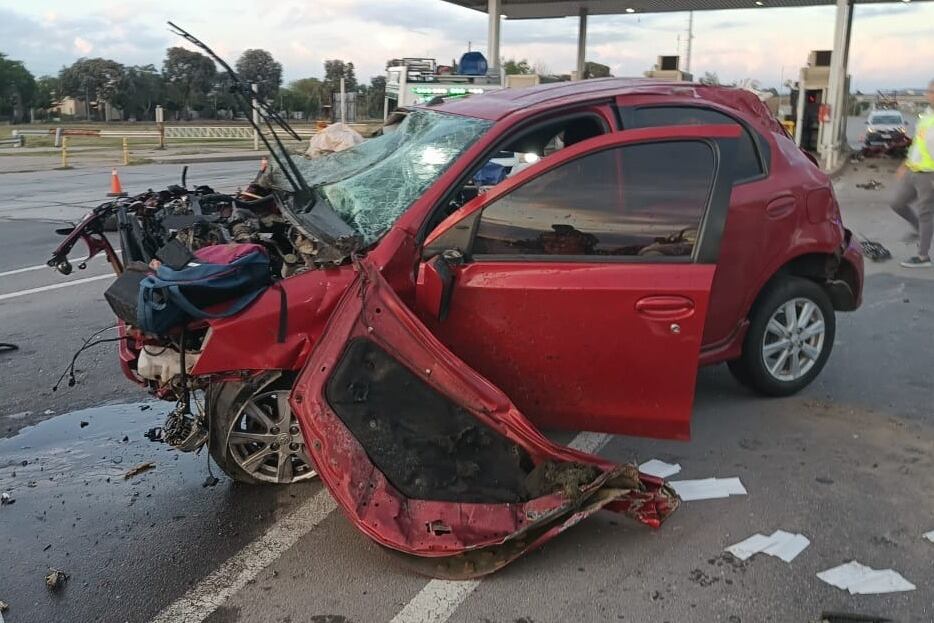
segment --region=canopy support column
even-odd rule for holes
[[[497,76],[500,74],[500,38],[501,16],[501,0],[488,0],[488,30],[487,47],[488,75]]]
[[[834,40],[829,79],[827,103],[830,111],[830,120],[823,126],[821,146],[821,154],[825,169],[830,170],[836,167],[844,152],[845,147],[848,85],[847,81],[848,61],[852,24],[854,0],[837,0]]]
[[[582,81],[585,77],[586,51],[587,25],[588,13],[586,8],[581,8],[579,14],[579,26],[576,71],[576,79]]]

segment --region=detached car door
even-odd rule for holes
[[[740,128],[732,125],[637,129],[594,138],[557,152],[473,200],[443,222],[426,240],[416,291],[416,311],[437,337],[457,356],[502,389],[530,420],[540,426],[677,439],[688,439],[700,344],[733,181],[733,159]]]

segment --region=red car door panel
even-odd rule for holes
[[[685,439],[689,431],[699,348],[714,265],[679,264],[675,272],[670,264],[620,264],[473,262],[459,268],[447,318],[431,326],[439,339],[472,367],[508,390],[510,397],[538,426]],[[680,298],[679,308],[652,308],[652,298]]]
[[[465,578],[488,574],[602,508],[622,512],[655,528],[678,506],[677,496],[659,479],[639,474],[634,465],[619,465],[548,441],[526,420],[505,394],[448,351],[400,300],[374,266],[363,260],[357,264],[358,276],[338,305],[294,387],[289,399],[320,477],[354,525],[377,542],[400,553],[421,572],[438,577]]]
[[[434,267],[422,263],[417,286],[416,309],[435,335],[457,355],[504,390],[530,420],[541,426],[677,439],[688,439],[698,357],[732,184],[731,162],[738,126],[683,126],[634,130],[592,139],[561,151],[527,169],[467,205],[441,225],[426,242],[426,253],[437,266],[438,254],[452,246],[466,259],[446,266],[452,274],[444,288]],[[708,185],[687,196],[678,187],[691,163],[667,161],[651,180],[625,175],[634,168],[631,152],[617,152],[616,162],[606,156],[615,148],[694,145],[707,140],[708,172],[697,178]],[[567,204],[548,205],[546,193],[563,193],[561,185],[548,183],[549,175],[572,184],[580,179],[561,175],[567,168],[574,174],[599,161],[610,174],[587,177],[610,208],[634,212],[628,223],[611,221],[602,231],[591,212],[571,222],[563,215],[579,209],[571,192]],[[669,219],[672,228],[684,202],[697,204],[696,226],[656,238],[654,218]],[[490,218],[496,224],[483,230],[487,211],[539,183],[547,200],[527,206],[517,199]],[[621,172],[618,186],[604,182],[617,166]],[[439,316],[438,293],[444,291],[444,319]],[[503,218],[514,203],[517,216],[511,222]],[[636,204],[649,206],[642,214],[635,214]]]

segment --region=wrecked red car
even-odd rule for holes
[[[536,426],[688,440],[697,366],[725,362],[739,382],[766,395],[788,395],[808,385],[824,367],[834,343],[835,312],[854,310],[861,302],[863,268],[858,246],[846,230],[829,179],[792,141],[755,96],[742,90],[677,83],[604,79],[512,90],[398,111],[379,136],[344,151],[270,170],[240,197],[176,187],[172,196],[126,202],[119,216],[122,257],[116,257],[92,214],[70,234],[49,263],[61,266],[78,238],[111,255],[118,272],[132,262],[150,264],[160,246],[175,239],[193,251],[214,244],[251,244],[266,247],[276,281],[235,315],[199,319],[161,336],[143,332],[130,321],[121,327],[120,356],[126,376],[168,399],[204,392],[203,411],[176,410],[164,428],[164,440],[185,450],[207,445],[215,461],[235,480],[252,483],[288,483],[318,474],[357,527],[380,543],[408,555],[431,558],[428,574],[463,578],[493,570],[604,505],[656,526],[677,506],[677,497],[659,480],[547,441]],[[303,191],[286,182],[301,175]]]

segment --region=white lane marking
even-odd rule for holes
[[[457,609],[480,584],[482,580],[455,581],[431,579],[390,622],[392,623],[445,623]],[[586,432],[581,432],[573,439],[569,446],[577,450],[592,453],[596,453],[610,441],[611,437],[605,434]]]
[[[44,269],[53,269],[46,264],[42,264],[23,268],[0,272],[0,277]],[[96,255],[94,259],[107,259],[105,255]],[[116,254],[120,252],[120,249],[115,249]]]
[[[0,294],[0,301],[29,295],[68,287],[105,279],[114,279],[115,276],[112,272],[107,274],[69,281],[25,290],[4,294]]]
[[[273,524],[266,532],[224,563],[216,570],[204,578],[184,595],[164,609],[153,619],[151,623],[190,623],[203,621],[233,595],[242,589],[264,569],[275,561],[332,512],[336,508],[336,504],[327,489],[322,489],[289,515]]]

